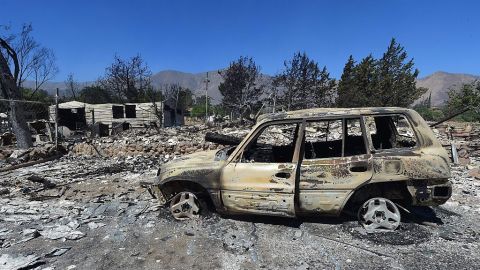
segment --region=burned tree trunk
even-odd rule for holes
[[[18,60],[16,54],[6,42],[2,39],[0,39],[0,46],[4,48],[11,57],[15,66],[14,76],[10,69],[6,58],[0,52],[0,85],[3,96],[7,99],[9,99],[9,116],[13,131],[16,137],[18,148],[28,148],[33,145],[30,131],[25,118],[23,104],[18,102],[22,97],[20,90],[16,83],[15,77],[18,76]]]
[[[17,145],[18,148],[25,149],[33,146],[32,137],[25,118],[23,104],[14,101],[10,101],[10,111],[9,118],[11,122],[13,131],[16,137]]]

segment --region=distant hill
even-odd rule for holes
[[[178,84],[183,87],[191,89],[195,95],[204,95],[205,91],[205,83],[207,72],[199,73],[188,73],[177,71],[171,70],[167,70],[156,73],[152,76],[152,82],[155,87],[161,87],[167,84]],[[219,91],[218,92],[218,87],[222,81],[221,77],[217,70],[213,71],[209,71],[208,74],[209,83],[208,86],[208,95],[212,98],[212,102],[216,104],[220,103],[221,99],[221,95]]]
[[[423,78],[417,79],[417,86],[421,87],[425,87],[430,90],[420,98],[417,102],[428,97],[429,93],[432,92],[432,105],[437,106],[444,104],[448,97],[447,93],[450,88],[459,86],[465,83],[469,83],[475,80],[480,80],[480,76],[465,74],[458,74],[439,71]],[[165,70],[152,75],[152,82],[155,87],[161,87],[167,84],[177,84],[190,89],[197,95],[203,95],[205,92],[205,81],[207,72],[196,73],[189,73],[172,70]],[[208,72],[209,76],[208,94],[212,99],[212,103],[217,104],[221,102],[221,95],[217,88],[223,80],[217,70]],[[65,92],[66,88],[64,82],[48,82],[42,87],[50,93],[54,95],[56,87],[60,89],[60,95],[70,94]],[[262,73],[261,82],[268,85],[271,81],[271,76]],[[81,86],[91,85],[94,82],[81,82]],[[33,86],[33,82],[26,82],[24,86],[29,87]]]
[[[183,87],[190,88],[195,95],[204,95],[205,91],[205,83],[207,72],[197,73],[189,73],[172,70],[164,70],[166,71],[161,71],[152,75],[152,83],[154,86],[159,88],[169,84],[178,84]],[[223,79],[218,72],[220,70],[208,71],[209,80],[208,89],[208,94],[212,99],[212,103],[217,104],[221,102],[221,95],[218,88]],[[42,88],[52,95],[55,94],[55,89],[59,88],[60,95],[71,95],[65,92],[66,86],[64,82],[46,82]],[[261,81],[267,85],[272,77],[262,74]],[[27,87],[33,87],[35,83],[26,81],[24,85]],[[93,84],[93,82],[80,82],[81,86],[85,86]]]
[[[480,76],[478,76],[467,74],[461,74],[449,73],[440,71],[432,74],[423,78],[417,80],[417,87],[424,87],[429,89],[417,102],[424,99],[428,97],[431,92],[432,96],[432,105],[436,106],[443,105],[448,99],[448,94],[449,89],[458,87],[465,83],[470,83],[476,80],[480,80]]]
[[[72,94],[70,93],[66,93],[66,88],[67,88],[64,82],[47,82],[40,88],[46,91],[51,95],[55,95],[56,90],[58,87],[59,91],[59,95],[62,96],[67,95],[65,96],[69,96]],[[34,88],[36,84],[32,81],[25,81],[23,85],[26,88]],[[80,86],[80,88],[87,86],[91,85],[95,82],[79,82]]]
[[[160,87],[166,84],[171,84],[176,83],[184,87],[191,89],[195,95],[204,95],[206,86],[205,82],[206,80],[207,72],[199,73],[187,73],[178,71],[168,70],[166,71],[162,71],[157,73],[152,76],[152,81],[154,86]],[[212,99],[212,103],[217,104],[221,102],[222,97],[218,89],[219,85],[223,80],[219,72],[221,70],[217,70],[213,71],[208,71],[208,78],[209,82],[208,87],[208,94]],[[264,84],[268,85],[271,81],[271,76],[265,74],[261,74],[260,81]]]

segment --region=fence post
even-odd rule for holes
[[[56,88],[55,103],[56,106],[55,111],[55,145],[57,152],[58,150],[58,112],[59,106],[58,104],[59,88]]]
[[[92,138],[95,137],[95,116],[94,109],[91,109],[92,124],[91,125],[91,136]]]

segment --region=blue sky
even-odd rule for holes
[[[9,24],[13,27],[20,27],[22,23],[31,22],[34,28],[34,36],[41,44],[55,51],[60,72],[54,80],[63,81],[70,72],[80,81],[95,80],[104,73],[104,68],[111,63],[115,54],[125,58],[140,53],[154,72],[171,69],[194,73],[221,68],[241,55],[252,56],[265,73],[273,75],[281,70],[284,60],[289,58],[297,51],[304,51],[321,65],[325,65],[334,77],[338,78],[349,55],[359,59],[371,53],[378,58],[383,53],[392,37],[396,38],[414,59],[422,77],[439,70],[457,73],[480,74],[480,1],[413,1],[408,0],[348,1],[262,1],[258,0],[190,1],[177,0],[167,1],[98,1],[0,0],[0,24]]]

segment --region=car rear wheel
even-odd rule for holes
[[[178,220],[182,220],[193,219],[198,218],[202,210],[202,205],[203,205],[199,199],[194,193],[187,191],[182,191],[175,195],[170,202],[170,210],[174,218]]]
[[[358,218],[359,222],[368,232],[383,231],[387,230],[390,231],[397,229],[400,224],[401,216],[400,212],[397,206],[391,201],[387,199],[383,198],[371,198],[364,203],[358,212]]]

